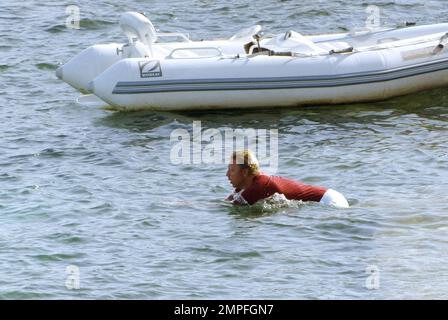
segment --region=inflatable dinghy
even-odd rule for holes
[[[339,104],[380,100],[448,85],[448,23],[402,28],[374,30],[352,33],[305,36],[291,30],[271,37],[264,37],[259,25],[243,30],[228,40],[191,41],[185,34],[157,34],[149,20],[141,14],[128,12],[123,15],[120,23],[128,38],[128,44],[115,44],[99,45],[88,48],[56,71],[58,77],[80,90],[92,93],[116,110],[194,110],[293,106],[323,104]],[[161,42],[160,37],[181,37],[179,42]]]

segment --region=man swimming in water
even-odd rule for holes
[[[233,193],[226,199],[237,205],[252,205],[258,201],[269,197],[276,193],[284,195],[287,199],[292,200],[312,201],[343,208],[348,208],[349,204],[343,195],[334,190],[322,187],[308,185],[292,180],[276,176],[271,176],[263,174],[260,170],[258,161],[253,153],[247,149],[242,151],[234,151],[231,156],[231,160],[226,175],[235,189]]]

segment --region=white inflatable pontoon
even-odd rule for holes
[[[263,37],[258,26],[246,29],[227,40],[191,41],[184,34],[158,34],[148,19],[141,14],[129,12],[122,16],[120,25],[128,37],[128,44],[95,45],[82,52],[56,71],[57,76],[77,89],[90,92],[117,110],[193,110],[292,106],[318,104],[337,104],[380,100],[433,88],[448,86],[448,23],[393,29],[370,30],[354,33],[305,36],[293,31],[271,37]],[[181,42],[160,42],[163,37],[181,37]]]

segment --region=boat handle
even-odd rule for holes
[[[190,48],[176,48],[172,50],[170,54],[165,58],[168,59],[193,59],[208,58],[220,56],[223,56],[223,54],[221,50],[219,48],[215,47],[194,47]],[[212,50],[217,52],[217,54],[212,56],[187,57],[183,58],[177,58],[173,57],[173,54],[178,51],[186,51],[186,50],[190,51],[199,50]]]

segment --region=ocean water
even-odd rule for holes
[[[129,1],[125,4],[118,1],[20,1],[3,0],[0,9],[0,249],[0,299],[393,299],[448,299],[448,89],[441,89],[376,103],[273,110],[166,113],[160,112],[118,113],[75,103],[79,93],[55,77],[55,68],[92,44],[125,41],[117,22],[121,13],[129,10],[146,12],[157,28],[166,32],[188,32],[193,39],[228,37],[240,29],[258,23],[271,33],[292,29],[306,34],[344,31],[364,25],[369,4],[380,7],[382,25],[400,25],[407,21],[423,24],[447,22],[448,7],[445,0],[297,1]],[[250,208],[235,208],[222,201],[232,189],[226,178],[226,165],[177,165],[170,162],[170,134],[176,129],[192,130],[193,121],[201,121],[202,129],[278,129],[278,174],[313,184],[331,187],[346,195],[352,207],[344,210],[304,203],[268,203]],[[75,4],[80,8],[80,29],[66,29],[66,6]]]

